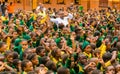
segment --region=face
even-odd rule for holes
[[[112,66],[110,66],[106,69],[108,69],[106,72],[106,74],[115,74],[115,68]]]
[[[20,22],[19,20],[18,20],[16,20],[16,24],[18,24],[19,26]]]
[[[85,49],[86,52],[91,52],[91,50],[92,50],[90,45],[88,45]]]
[[[1,52],[3,52],[7,49],[7,45],[5,44],[3,44],[3,45],[0,49]]]
[[[44,55],[45,57],[45,49],[43,49],[39,54],[39,56],[43,57]]]
[[[13,62],[13,55],[11,54],[10,53],[7,57],[7,61],[11,63]]]
[[[26,72],[34,70],[33,69],[33,67],[32,62],[29,61],[26,65],[26,67],[24,69]]]
[[[53,49],[57,48],[57,45],[54,43],[51,44],[51,49]]]
[[[57,57],[61,57],[61,51],[59,50],[57,50]]]
[[[33,57],[35,58],[32,59],[32,63],[35,65],[38,65],[39,64],[38,57],[37,55]]]
[[[13,38],[17,38],[18,37],[18,33],[17,32],[13,32]]]
[[[82,55],[79,59],[79,60],[81,64],[85,64],[87,61],[87,57],[84,55]]]
[[[27,49],[28,47],[28,42],[26,41],[22,41],[21,44],[23,49]]]
[[[118,65],[115,67],[116,71],[116,72],[120,72],[120,65]]]

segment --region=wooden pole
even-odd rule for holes
[[[23,0],[23,10],[25,10],[25,1],[27,0]]]
[[[91,9],[90,8],[90,0],[87,0],[87,10]]]
[[[37,5],[37,0],[32,0],[32,9],[36,9]]]

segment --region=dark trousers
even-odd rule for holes
[[[10,20],[11,16],[12,18],[12,13],[10,13],[8,15]]]

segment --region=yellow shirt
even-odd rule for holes
[[[92,54],[90,52],[89,54],[85,52],[83,52],[88,58],[92,58]]]
[[[10,19],[3,16],[1,16],[2,21],[5,21]]]
[[[37,17],[37,16],[34,12],[32,15],[31,13],[31,18],[32,16],[35,21]]]
[[[9,50],[11,44],[11,40],[10,37],[7,37],[7,42],[6,40],[7,46],[7,50]]]
[[[105,63],[105,67],[107,67],[111,65],[111,61],[109,61]]]
[[[104,44],[102,44],[99,48],[101,52],[100,51],[100,56],[102,59],[103,54],[107,53],[106,52],[106,45]]]

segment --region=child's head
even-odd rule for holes
[[[17,52],[13,52],[13,59],[18,59],[19,58],[19,54]]]
[[[115,70],[114,66],[110,65],[112,66],[108,66],[105,71],[107,71],[104,73],[109,74],[115,74]]]
[[[42,58],[45,54],[45,50],[43,46],[40,46],[36,48],[36,51],[37,55],[41,56]]]
[[[54,74],[54,72],[52,71],[47,71],[46,74]]]
[[[4,42],[0,42],[0,52],[2,53],[6,51],[7,47],[7,46]]]
[[[108,52],[106,52],[102,57],[104,62],[105,62],[109,61],[112,57],[112,54]]]
[[[48,70],[47,69],[45,66],[41,64],[40,67],[36,67],[35,70],[37,74],[46,74]]]
[[[120,42],[117,42],[116,46],[119,51],[120,51]]]
[[[60,49],[54,49],[53,51],[52,49],[51,55],[56,58],[60,58],[61,57],[61,53]]]
[[[31,61],[27,60],[23,60],[21,64],[22,70],[26,72],[33,71],[33,65]]]
[[[27,49],[28,47],[28,41],[26,40],[22,40],[21,44],[23,49]]]
[[[18,33],[15,31],[14,30],[12,34],[14,39],[18,37]]]
[[[51,60],[46,63],[46,67],[50,70],[55,71],[57,70],[56,64],[52,61]]]
[[[21,67],[21,61],[18,59],[14,59],[13,62],[13,64],[17,69]]]
[[[13,52],[9,50],[5,52],[5,56],[8,63],[12,63],[13,61]]]
[[[93,51],[93,56],[96,57],[100,58],[100,51],[101,50],[97,49]]]
[[[51,59],[47,56],[43,56],[42,58],[41,56],[41,64],[45,64],[44,65]]]
[[[89,45],[87,45],[84,50],[84,52],[86,52],[90,53],[92,50],[91,46]]]
[[[98,60],[99,62],[98,58],[92,58],[88,61],[93,62],[96,64],[98,64]]]
[[[80,62],[80,63],[85,65],[87,62],[87,56],[84,55],[86,54],[80,53],[78,57],[78,62]]]
[[[93,50],[95,50],[96,46],[96,44],[95,43],[91,43],[90,45]]]
[[[69,56],[67,55],[69,54],[64,54],[60,57],[62,58],[62,62],[65,63],[65,62]]]
[[[38,74],[34,71],[30,71],[26,74]]]
[[[118,64],[115,66],[116,72],[116,73],[120,73],[120,64]]]
[[[92,71],[92,74],[103,74],[100,70],[96,69]]]
[[[70,74],[70,72],[68,68],[63,67],[59,67],[57,71],[57,74]]]
[[[54,42],[50,44],[51,51],[52,50],[57,48],[57,44]]]
[[[36,53],[32,53],[28,55],[27,58],[27,59],[31,61],[33,65],[38,65],[39,64],[38,57]]]

